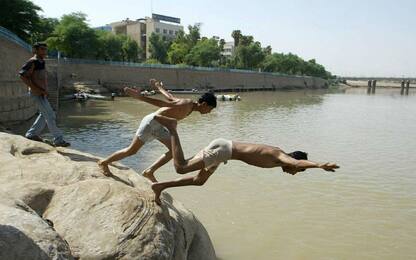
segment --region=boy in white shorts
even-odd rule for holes
[[[151,98],[141,95],[141,89],[125,88],[125,92],[132,97],[153,105],[160,107],[157,111],[148,115],[143,118],[133,139],[129,146],[114,153],[107,158],[98,162],[98,164],[104,175],[109,176],[112,174],[109,168],[111,162],[117,161],[137,153],[140,148],[146,143],[156,139],[165,145],[169,151],[164,154],[155,162],[145,170],[143,172],[143,176],[154,182],[158,181],[154,176],[154,172],[169,161],[172,157],[170,135],[169,131],[157,121],[155,119],[155,115],[160,115],[181,120],[190,115],[194,110],[204,114],[210,113],[216,106],[216,97],[211,93],[206,93],[201,96],[197,102],[190,99],[184,99],[175,97],[164,89],[162,84],[152,79],[149,84],[158,90],[167,100]]]
[[[160,195],[163,190],[168,188],[192,185],[203,185],[214,172],[221,163],[225,163],[229,160],[239,160],[251,165],[263,168],[281,167],[284,172],[294,175],[309,168],[320,168],[326,171],[334,172],[339,166],[333,163],[318,163],[307,160],[307,154],[301,151],[297,151],[290,153],[286,153],[279,148],[267,145],[245,143],[232,141],[220,138],[213,141],[201,151],[189,159],[185,160],[178,134],[176,129],[177,121],[157,114],[154,119],[166,127],[169,131],[171,135],[172,150],[175,169],[177,173],[183,174],[195,171],[199,171],[198,175],[180,178],[172,181],[153,183],[152,188],[155,194],[155,200],[157,204],[161,204]]]

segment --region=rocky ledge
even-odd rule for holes
[[[28,140],[20,136],[0,132],[0,259],[172,259],[207,260],[216,259],[215,252],[207,232],[195,216],[180,203],[164,192],[162,208],[155,204],[149,182],[134,171],[120,164],[112,166],[113,177],[106,177],[101,174],[96,164],[98,157],[67,148],[55,148],[45,144]]]

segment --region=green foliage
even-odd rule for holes
[[[88,26],[86,22],[86,15],[82,13],[71,13],[63,16],[58,25],[56,26],[52,36],[46,39],[50,49],[54,49],[63,52],[67,56],[73,58],[96,58],[100,45],[95,31]]]
[[[211,67],[214,66],[219,59],[221,50],[217,40],[213,38],[210,39],[204,38],[197,42],[195,46],[194,46],[186,57],[187,64],[195,66]]]
[[[235,47],[239,46],[241,37],[242,37],[241,31],[239,30],[235,30],[232,32],[232,36],[234,40],[234,45]]]
[[[149,48],[151,55],[151,59],[155,59],[162,63],[166,63],[167,62],[168,54],[167,55],[170,45],[171,45],[171,41],[167,39],[164,39],[161,35],[154,33],[153,32],[149,39],[150,44]]]
[[[170,47],[168,53],[167,52],[168,58],[168,62],[171,64],[177,64],[184,63],[186,57],[189,52],[189,46],[186,42],[178,41],[174,41]]]
[[[198,23],[194,25],[189,25],[188,28],[189,33],[185,36],[185,38],[188,44],[190,49],[194,47],[200,39],[201,38],[200,31],[201,24]]]
[[[266,55],[265,54],[259,42],[253,42],[252,38],[247,37],[245,38],[241,38],[239,45],[235,49],[234,55],[231,60],[231,64],[238,69],[256,69],[260,67]]]
[[[35,30],[36,31],[32,32],[30,42],[33,43],[38,42],[42,42],[46,41],[49,36],[51,36],[55,28],[59,23],[59,20],[55,18],[50,18],[40,17],[39,23],[35,26]]]
[[[115,61],[122,61],[123,59],[123,54],[122,50],[123,42],[123,38],[110,32],[106,31],[96,31],[96,35],[98,36],[98,41],[97,58],[106,60]]]
[[[162,64],[156,59],[148,59],[143,63],[148,64]]]
[[[25,41],[30,42],[32,33],[36,32],[41,21],[38,11],[42,10],[40,7],[28,0],[2,0],[0,6],[0,26],[2,26],[13,32]]]
[[[86,20],[86,15],[82,13],[73,13],[68,15],[64,15],[57,25],[56,25],[52,35],[47,40],[50,49],[61,51],[66,57],[75,58],[91,58],[108,60],[113,61],[128,61],[135,62],[139,61],[139,55],[142,55],[142,51],[134,40],[128,37],[121,35],[116,35],[107,31],[94,30],[87,25]]]
[[[129,37],[125,37],[127,38],[125,39],[122,46],[123,58],[124,61],[134,62],[138,62],[140,61],[142,56],[143,56],[143,49],[141,49],[135,41]]]
[[[279,53],[274,53],[266,57],[262,65],[262,70],[269,72],[278,72],[287,74],[298,75],[304,75],[320,77],[327,79],[331,77],[331,74],[325,70],[324,66],[317,64],[314,59],[308,61],[304,61],[303,59],[298,56],[291,53],[287,54]]]

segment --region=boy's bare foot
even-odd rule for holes
[[[112,176],[112,175],[111,171],[110,171],[107,163],[105,163],[101,160],[99,160],[98,163],[99,168],[100,168],[102,173],[106,176]]]
[[[177,125],[177,121],[178,120],[167,117],[159,115],[155,115],[155,120],[159,122],[159,123],[163,125],[170,130],[172,130],[176,129]]]
[[[151,186],[152,189],[155,194],[155,200],[156,204],[161,205],[160,195],[161,195],[162,190],[159,183],[153,183]]]
[[[156,183],[157,181],[155,177],[154,176],[154,172],[153,172],[148,169],[144,170],[142,173],[143,177],[144,177],[150,180],[151,182]]]

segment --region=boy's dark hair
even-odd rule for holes
[[[295,151],[288,154],[288,155],[297,160],[308,160],[307,153],[300,151]]]
[[[41,47],[47,48],[47,44],[43,42],[35,42],[37,43],[33,44],[33,48],[36,49],[37,49]]]
[[[214,108],[215,108],[217,104],[217,100],[214,94],[209,92],[208,92],[204,94],[199,98],[198,103],[202,104],[200,103],[206,102],[207,104],[208,105]]]

